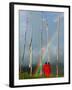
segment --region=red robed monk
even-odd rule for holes
[[[42,67],[44,75],[47,77],[50,77],[51,73],[51,65],[48,61],[48,64],[47,61],[44,65],[43,63],[43,67]]]

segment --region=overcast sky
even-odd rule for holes
[[[37,11],[19,11],[19,58],[21,63],[28,65],[29,63],[29,45],[32,37],[32,49],[33,57],[32,61],[33,59],[33,64],[37,63],[39,56],[40,58],[41,46],[43,47],[41,48],[45,48],[45,52],[46,52],[44,56],[44,64],[46,60],[47,62],[48,52],[47,44],[48,42],[48,36],[50,39],[49,47],[50,49],[50,54],[51,60],[49,61],[54,62],[55,62],[57,54],[57,26],[58,20],[57,22],[57,17],[60,16],[60,36],[59,40],[60,52],[60,60],[63,64],[64,46],[64,13],[62,12],[59,13],[55,12]],[[22,63],[22,58],[24,50],[24,43],[26,47],[25,48],[25,53],[23,62]],[[49,24],[48,25],[48,30],[46,30],[46,26],[45,26],[46,24],[45,23]],[[26,33],[26,43],[25,40],[25,31]],[[41,34],[42,36],[42,45],[41,42]],[[42,31],[42,35],[41,33]]]

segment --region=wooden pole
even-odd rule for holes
[[[50,41],[50,39],[48,29],[48,23],[46,21],[46,26],[47,36],[48,40],[47,38],[47,43],[51,42]],[[50,60],[50,49],[48,45],[48,63]]]
[[[26,41],[26,32],[25,30],[25,34],[24,43],[24,49],[22,59],[22,63],[24,60],[25,51]],[[20,72],[22,72],[21,67],[20,65]]]
[[[29,46],[29,64],[30,72],[30,76],[32,76],[32,26],[31,28],[31,38]],[[29,18],[30,20],[30,15]],[[31,13],[30,12],[30,14],[31,14]],[[29,23],[28,22],[28,24],[29,24]]]
[[[40,76],[42,76],[42,55],[43,57],[42,48],[42,39],[43,27],[43,12],[41,13],[42,15],[42,24],[41,35],[41,54],[40,65],[41,69],[40,72]]]
[[[32,76],[32,38],[31,36],[31,41],[29,47],[29,54],[30,60],[29,64],[30,70],[30,76]]]
[[[57,27],[57,60],[56,71],[56,75],[58,78],[59,72],[58,64],[59,60],[59,38],[60,26],[60,16],[58,16]]]

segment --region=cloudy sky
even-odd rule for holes
[[[63,64],[64,59],[63,61],[64,55],[63,57],[64,53],[64,13],[62,12],[57,12],[59,13],[55,12],[37,11],[24,11],[20,10],[19,13],[19,57],[20,63],[22,63],[24,65],[28,65],[29,63],[29,45],[32,37],[32,55],[33,53],[32,58],[33,64],[37,63],[38,60],[41,54],[41,47],[46,49],[45,50],[43,57],[44,57],[44,62],[43,60],[44,64],[46,60],[47,62],[48,54],[48,48],[49,46],[50,54],[50,59],[51,63],[56,62],[57,50],[57,29],[58,19],[56,18],[60,17],[60,23],[59,28],[60,26],[59,30],[60,28],[59,35],[60,33],[59,38],[59,46],[60,50],[59,48],[60,56],[59,54],[60,58],[60,60]],[[24,43],[25,45],[25,52],[23,62],[22,60],[24,49]],[[25,39],[25,31],[26,33],[26,42]],[[48,39],[49,37],[50,41],[48,43]],[[47,28],[46,24],[47,25],[48,23],[48,30]],[[42,43],[41,41],[42,39]]]

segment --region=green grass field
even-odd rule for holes
[[[26,66],[25,71],[19,72],[19,79],[30,79],[43,78],[57,78],[56,73],[56,65],[54,64],[52,65],[51,66],[51,73],[50,77],[45,77],[45,75],[43,73],[41,77],[40,75],[40,72],[41,68],[39,67],[36,73],[31,75],[30,74],[26,69],[29,67],[27,67]],[[58,67],[59,72],[58,73],[58,79],[60,77],[64,77],[64,66],[61,64],[59,64]],[[35,66],[33,66],[33,69],[35,69]]]
[[[39,74],[34,76],[31,76],[27,73],[29,72],[20,72],[19,75],[19,79],[32,79],[36,78],[34,79],[39,78],[46,78],[44,75],[40,76]],[[56,74],[51,74],[51,76],[47,78],[56,78]],[[58,75],[58,77],[63,77],[65,75]]]

